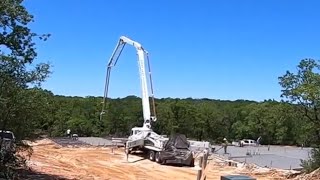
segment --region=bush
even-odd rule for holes
[[[26,158],[20,154],[20,152],[27,151],[27,156],[31,157],[32,152],[32,148],[29,146],[21,142],[18,142],[16,148],[3,148],[3,146],[0,146],[0,179],[14,179],[19,175],[16,173],[19,168],[25,168],[26,166]]]
[[[320,166],[320,148],[318,147],[311,149],[311,153],[309,159],[305,160],[302,160],[302,162],[301,166],[303,167],[303,171],[307,173],[309,173],[319,168]]]

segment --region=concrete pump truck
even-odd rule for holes
[[[125,151],[127,154],[138,151],[146,154],[150,160],[162,164],[177,164],[181,165],[194,166],[194,159],[192,151],[190,149],[190,143],[184,134],[178,134],[172,135],[168,138],[158,134],[152,130],[152,126],[151,123],[157,121],[154,97],[152,83],[150,63],[148,53],[142,46],[141,44],[124,36],[121,36],[110,58],[107,66],[107,70],[104,94],[102,112],[101,110],[100,119],[105,114],[106,102],[108,95],[111,68],[115,66],[126,44],[133,46],[137,50],[139,72],[142,97],[142,106],[144,123],[142,127],[134,127],[131,129],[131,133],[125,143]],[[147,77],[145,67],[145,58],[147,59],[149,75],[149,82],[151,86],[151,95],[153,114],[151,116],[149,93]]]

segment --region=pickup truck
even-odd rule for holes
[[[1,151],[2,149],[9,150],[14,150],[15,148],[15,136],[13,132],[9,131],[0,130],[0,139]]]

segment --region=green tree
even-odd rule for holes
[[[298,66],[298,70],[296,74],[288,71],[287,70],[286,74],[279,78],[281,87],[282,87],[282,92],[281,97],[285,98],[285,100],[293,104],[297,104],[296,108],[314,125],[316,134],[315,133],[316,139],[320,145],[320,120],[319,114],[320,108],[319,110],[320,104],[320,73],[319,75],[320,66],[319,61],[312,59],[302,59]]]
[[[320,166],[320,155],[319,151],[320,141],[320,121],[319,117],[320,97],[320,73],[319,75],[320,66],[319,61],[312,59],[304,59],[299,62],[297,74],[287,71],[286,74],[279,78],[281,87],[283,88],[281,96],[285,98],[289,102],[295,104],[296,109],[298,109],[313,125],[313,130],[309,130],[315,133],[314,137],[310,136],[309,139],[315,139],[316,147],[314,147],[311,159],[309,160],[303,161],[302,166],[308,171],[312,171]]]
[[[50,65],[46,63],[33,64],[34,60],[37,56],[34,39],[36,37],[46,40],[49,35],[38,35],[34,33],[28,28],[28,24],[33,20],[33,16],[29,14],[22,4],[22,0],[3,0],[0,5],[0,109],[1,109],[0,113],[2,129],[4,129],[15,119],[21,118],[16,116],[18,112],[23,112],[22,105],[20,102],[24,90],[33,85],[38,86],[47,78],[50,73],[49,69]]]
[[[47,78],[50,73],[49,69],[50,65],[46,63],[33,64],[34,61],[37,56],[35,38],[39,38],[42,40],[46,40],[49,35],[39,35],[33,32],[29,29],[28,24],[33,21],[33,17],[22,4],[23,0],[2,0],[0,4],[0,118],[1,129],[9,129],[17,131],[17,139],[19,140],[24,138],[29,135],[34,124],[32,120],[34,117],[32,112],[36,112],[36,109],[31,109],[29,105],[37,103],[28,89],[30,86],[40,86],[43,81]],[[21,164],[16,162],[17,158],[11,158],[11,161],[1,161],[1,171],[9,172],[10,171],[6,167],[14,167]],[[4,153],[13,157],[12,152]],[[0,150],[3,156],[4,151]],[[11,179],[13,177],[5,177]],[[12,173],[3,173],[8,174]]]

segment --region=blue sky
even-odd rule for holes
[[[49,40],[38,44],[39,58],[34,62],[51,61],[53,73],[43,87],[50,90],[56,94],[78,96],[102,96],[107,62],[120,36],[125,35],[139,42],[149,51],[156,97],[179,97],[208,98],[229,100],[244,99],[254,100],[275,99],[279,100],[281,91],[278,81],[278,77],[284,74],[286,70],[293,70],[302,58],[319,58],[319,44],[320,40],[319,29],[320,12],[318,9],[320,1],[268,0],[248,0],[244,1],[232,0],[225,0],[215,1],[209,0],[193,1],[189,0],[135,1],[126,0],[120,1],[94,0],[96,1],[64,0],[26,0],[25,4],[28,9],[35,17],[35,22],[30,26],[35,32],[52,34]],[[110,89],[110,97],[124,97],[128,95],[135,95],[140,96],[140,86],[137,63],[136,53],[133,47],[126,46],[117,65],[112,71]]]

